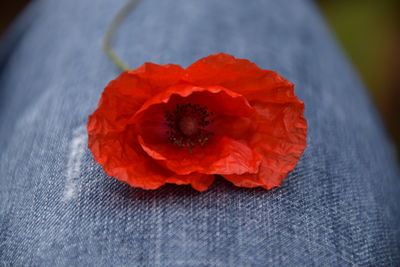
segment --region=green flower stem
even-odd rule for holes
[[[129,13],[129,12],[137,6],[140,1],[141,0],[130,0],[121,8],[113,19],[110,25],[107,30],[103,40],[103,48],[109,57],[112,62],[121,70],[123,71],[130,70],[131,68],[121,60],[113,50],[111,46],[111,42],[114,34],[123,20]]]

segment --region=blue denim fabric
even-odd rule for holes
[[[94,163],[88,150],[85,127],[87,116],[95,109],[103,87],[119,73],[100,47],[102,37],[115,12],[124,4],[124,0],[45,0],[34,2],[19,19],[3,40],[1,52],[0,95],[0,266],[219,266],[400,265],[400,178],[392,147],[362,84],[331,36],[313,3],[305,0],[161,0],[145,0],[125,19],[118,32],[114,47],[118,54],[134,68],[146,61],[187,65],[206,55],[222,51],[253,61],[263,68],[275,70],[296,84],[296,93],[305,103],[309,127],[308,146],[296,169],[289,175],[281,187],[271,190],[237,188],[220,178],[207,192],[199,193],[186,186],[168,185],[154,192],[135,189],[106,176],[99,165]]]

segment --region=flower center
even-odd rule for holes
[[[179,122],[179,126],[180,130],[184,135],[189,136],[193,135],[193,134],[197,133],[199,126],[198,128],[198,124],[197,119],[189,116],[184,116],[186,117],[182,117]]]
[[[193,148],[198,144],[203,147],[208,141],[210,137],[214,134],[206,129],[214,120],[209,117],[213,115],[213,113],[208,111],[207,106],[201,106],[198,104],[193,104],[189,103],[184,105],[177,104],[175,110],[171,111],[165,111],[166,126],[170,129],[166,132],[168,136],[168,140],[179,147],[187,147],[191,153]]]

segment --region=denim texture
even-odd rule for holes
[[[101,43],[106,27],[125,0],[43,0],[33,2],[4,37],[1,45],[0,100],[0,266],[303,266],[400,265],[400,177],[392,146],[371,102],[356,74],[330,34],[314,3],[306,0],[145,0],[124,20],[115,38],[114,50],[135,69],[146,61],[162,64],[174,63],[186,66],[206,55],[223,52],[251,60],[263,68],[277,71],[296,85],[296,93],[305,103],[305,114],[309,125],[308,146],[297,166],[280,187],[272,190],[237,188],[220,178],[207,192],[199,193],[186,186],[168,185],[153,191],[135,189],[106,176],[99,165],[95,164],[87,147],[86,118],[95,108],[105,85],[119,73],[102,50]]]

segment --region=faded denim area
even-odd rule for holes
[[[206,55],[223,52],[253,61],[262,68],[275,70],[296,84],[296,93],[305,103],[309,127],[308,146],[298,165],[279,188],[271,190],[237,188],[220,178],[207,192],[199,193],[186,186],[169,185],[154,191],[135,189],[106,176],[99,165],[94,163],[87,147],[86,121],[88,115],[95,109],[104,86],[119,73],[102,50],[101,41],[107,27],[117,10],[124,4],[125,0],[40,0],[32,3],[3,39],[1,51],[0,96],[0,266],[260,266],[323,265],[343,266],[358,265],[400,265],[400,178],[392,146],[360,81],[328,30],[313,2],[302,0],[145,0],[128,16],[119,29],[114,44],[115,51],[135,69],[146,61],[187,65]]]

